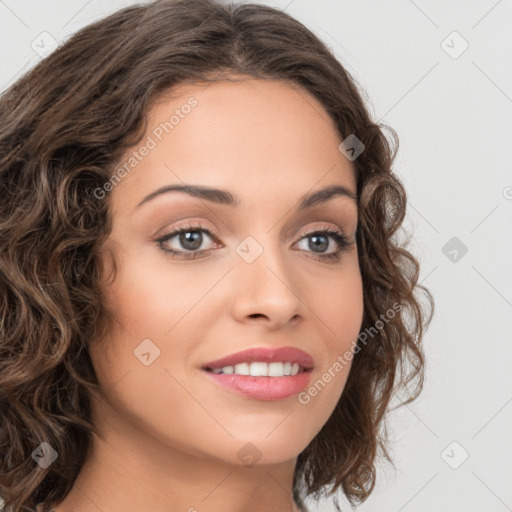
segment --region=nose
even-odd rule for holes
[[[232,313],[236,320],[243,323],[260,322],[270,329],[277,329],[285,325],[289,322],[296,322],[301,317],[305,304],[298,291],[298,277],[291,267],[286,265],[286,256],[283,252],[283,247],[276,243],[275,246],[265,245],[261,253],[252,263],[238,256],[233,277],[236,283],[233,290]]]

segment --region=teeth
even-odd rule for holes
[[[234,366],[234,373],[241,375],[249,375],[250,373],[250,367],[248,363],[241,363]]]
[[[268,376],[272,377],[293,376],[297,375],[299,373],[300,367],[298,363],[282,362],[274,362],[270,363],[260,362],[253,362],[251,363],[240,363],[234,366],[226,366],[222,368],[212,369],[213,373],[220,374],[235,374],[249,376]]]
[[[252,362],[250,365],[249,374],[252,376],[268,376],[269,369],[269,365],[267,363],[259,362]],[[235,367],[235,372],[236,370],[236,365]]]

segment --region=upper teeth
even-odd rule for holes
[[[299,374],[300,367],[298,363],[283,362],[273,362],[269,363],[263,362],[254,362],[250,363],[242,363],[231,366],[226,366],[221,368],[213,369],[212,372],[219,374],[232,374],[258,376],[283,377],[281,376],[293,376]]]

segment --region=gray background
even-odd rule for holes
[[[401,140],[395,168],[409,191],[409,206],[405,227],[415,235],[413,251],[422,263],[421,281],[434,293],[437,312],[424,342],[429,364],[422,398],[390,415],[392,450],[397,470],[380,463],[376,489],[358,512],[478,511],[497,512],[512,510],[512,467],[510,426],[512,422],[512,337],[510,329],[512,308],[512,178],[511,166],[512,104],[512,1],[394,1],[274,0],[262,2],[286,10],[322,38],[366,90],[372,115],[395,128]],[[82,0],[54,1],[0,0],[0,91],[6,88],[38,61],[54,40],[61,42],[83,26],[134,2],[119,0]],[[328,499],[310,508],[326,512],[335,510]]]

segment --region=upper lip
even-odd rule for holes
[[[311,355],[304,351],[293,347],[270,348],[266,347],[258,347],[241,351],[207,363],[202,366],[202,369],[216,369],[228,366],[233,366],[240,363],[249,362],[283,362],[298,363],[301,368],[305,370],[311,370],[314,366],[314,361]]]

